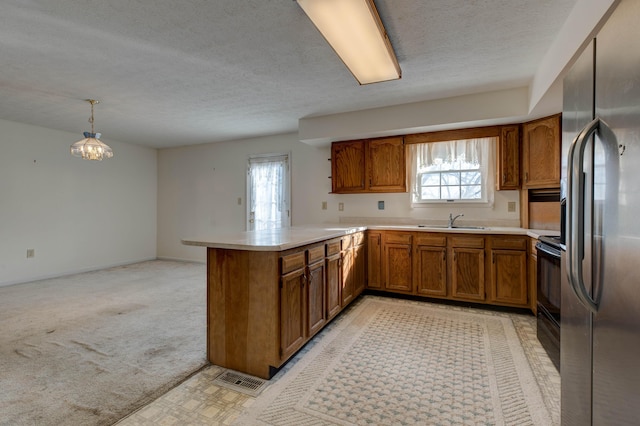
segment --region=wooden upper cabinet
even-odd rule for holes
[[[332,173],[332,192],[337,193],[364,192],[365,188],[365,140],[341,142],[334,142],[331,147]]]
[[[496,190],[515,190],[520,189],[520,125],[511,125],[501,127],[500,136],[497,146],[496,177]]]
[[[522,160],[523,182],[523,188],[546,188],[559,187],[560,183],[561,139],[561,114],[525,123],[522,128],[523,156]]]
[[[386,138],[340,142],[334,142],[331,149],[332,155],[332,193],[401,192],[406,192],[406,180],[404,140],[402,136]]]
[[[406,192],[405,150],[403,137],[392,137],[386,138],[369,140],[367,144],[366,156],[366,162],[368,173],[368,186],[367,188],[369,192]]]

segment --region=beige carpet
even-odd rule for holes
[[[143,405],[153,400],[206,364],[206,266],[201,264],[164,261],[151,261],[116,268],[0,288],[0,425],[104,425],[111,424]]]
[[[541,393],[510,318],[499,314],[446,307],[421,302],[417,303],[378,298],[365,298],[351,313],[340,318],[338,323],[287,372],[278,377],[236,421],[241,425],[422,425],[426,424],[449,425],[474,424],[509,425],[550,425],[554,422],[543,401]]]

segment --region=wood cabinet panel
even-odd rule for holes
[[[281,271],[282,274],[286,274],[295,270],[299,269],[304,268],[305,264],[305,251],[301,251],[295,253],[284,256],[281,259],[282,268]]]
[[[280,342],[281,358],[286,359],[301,347],[305,340],[305,317],[304,306],[305,302],[304,291],[304,269],[300,269],[292,272],[286,275],[282,276],[280,290]]]
[[[461,299],[481,301],[485,300],[485,254],[484,249],[460,247],[452,247],[453,260],[451,266],[452,271],[451,278],[452,297]]]
[[[307,333],[305,337],[311,337],[321,329],[325,325],[327,320],[326,303],[325,278],[325,266],[324,257],[320,261],[308,266],[306,276],[307,287],[306,291],[307,295],[307,308],[308,312],[307,319]],[[321,247],[324,251],[324,247]]]
[[[520,188],[520,125],[512,125],[501,127],[500,137],[497,144],[496,154],[497,158],[496,165],[496,190],[516,190]]]
[[[333,240],[327,241],[326,246],[326,256],[332,256],[336,254],[339,254],[341,250],[341,239],[337,239]]]
[[[353,268],[354,282],[354,298],[361,294],[364,290],[366,282],[367,263],[366,252],[366,245],[364,243],[354,246],[353,250],[354,262]]]
[[[528,188],[547,188],[558,187],[560,183],[561,139],[561,124],[560,115],[555,115],[523,124],[522,129],[523,133],[522,138],[523,155],[522,159],[523,187]]]
[[[341,309],[341,304],[342,300],[341,295],[341,284],[342,280],[341,278],[342,274],[341,267],[341,255],[338,251],[338,253],[326,258],[327,301],[327,319],[329,319],[336,315]]]
[[[531,245],[528,263],[528,274],[529,296],[529,306],[534,314],[537,315],[537,251],[536,244],[538,240],[532,237],[530,243]]]
[[[369,180],[368,185],[368,190],[372,192],[406,192],[406,185],[405,152],[403,137],[392,137],[386,138],[369,140],[367,146],[367,167]]]
[[[386,138],[337,142],[332,143],[332,193],[401,192],[406,192],[406,162],[403,136],[395,136]]]
[[[416,249],[416,254],[417,264],[415,269],[416,273],[416,291],[418,295],[433,296],[439,296],[443,297],[447,296],[447,288],[446,247],[441,247],[425,245],[418,245]]]
[[[307,249],[307,264],[311,264],[324,260],[325,254],[325,245],[323,244],[318,246]]]
[[[367,237],[367,264],[368,269],[367,280],[367,287],[373,289],[383,289],[382,270],[382,236],[380,232],[370,232],[369,230]]]
[[[342,301],[342,307],[346,306],[349,303],[353,300],[354,296],[354,282],[355,280],[353,271],[354,267],[353,259],[354,261],[353,253],[353,249],[349,249],[342,252],[342,273],[341,271],[342,279],[341,295]]]
[[[385,289],[390,290],[404,292],[412,292],[412,245],[405,243],[387,243],[385,234],[384,251],[385,282],[384,283]]]
[[[526,306],[528,301],[527,288],[527,256],[526,251],[493,249],[491,252],[491,275],[492,297],[492,301],[508,304],[516,304]]]
[[[365,176],[366,172],[365,165],[365,140],[357,140],[359,141],[339,142],[332,143],[331,153],[332,165],[332,192],[337,193],[362,192],[365,190]]]

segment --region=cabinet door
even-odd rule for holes
[[[308,331],[307,336],[311,337],[325,325],[327,317],[326,314],[326,309],[325,270],[324,260],[308,266],[307,271],[307,293]]]
[[[560,116],[557,115],[523,124],[523,171],[524,175],[523,184],[524,188],[534,188],[557,187],[560,185],[560,168],[561,144],[560,137],[561,133],[560,124]]]
[[[327,301],[327,319],[331,318],[339,312],[341,308],[341,282],[342,284],[341,275],[341,253],[334,254],[336,255],[331,256],[326,259]]]
[[[418,294],[428,296],[436,296],[443,297],[447,295],[446,247],[435,247],[420,245],[416,249],[417,260],[416,275],[416,288]]]
[[[304,304],[305,300],[304,291],[304,269],[299,269],[281,277],[280,294],[280,339],[281,359],[286,359],[298,349],[302,346],[305,339],[305,314]]]
[[[492,297],[495,302],[520,305],[526,305],[528,300],[527,293],[527,256],[526,251],[504,250],[491,250],[491,277]]]
[[[535,246],[538,240],[533,238],[531,241],[531,249],[529,257],[528,268],[529,301],[530,307],[535,316],[537,313],[537,250]]]
[[[485,288],[484,249],[459,247],[452,247],[453,256],[452,267],[452,297],[457,298],[475,300],[481,301],[485,299]]]
[[[367,264],[365,244],[361,244],[353,247],[353,251],[354,267],[353,271],[354,277],[354,298],[361,294],[365,287],[366,279],[366,272]]]
[[[498,190],[516,190],[520,188],[520,134],[518,124],[511,126],[505,126],[501,128],[501,134],[497,146],[496,188]]]
[[[362,192],[365,190],[365,140],[359,140],[358,141],[338,142],[334,142],[331,149],[332,171],[332,192],[337,193]]]
[[[384,249],[384,257],[383,261],[385,289],[407,293],[412,292],[412,250],[411,235],[387,233],[385,236]]]
[[[391,137],[387,138],[369,140],[367,146],[367,151],[368,189],[371,192],[406,192],[406,179],[404,137]]]
[[[378,289],[382,289],[382,235],[378,232],[367,232],[367,264],[368,268],[367,281],[367,288]]]
[[[342,303],[342,307],[346,306],[347,304],[351,302],[354,296],[354,283],[353,266],[354,268],[353,259],[353,251],[351,247],[350,247],[342,252],[342,284],[341,291]]]

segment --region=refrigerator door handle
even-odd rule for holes
[[[574,292],[582,304],[593,313],[598,312],[598,305],[588,292],[584,284],[582,261],[584,257],[585,238],[584,225],[585,202],[584,197],[585,184],[584,173],[584,160],[585,148],[591,136],[598,130],[601,120],[597,117],[584,128],[573,141],[569,152],[568,165],[570,169],[568,176],[567,225],[567,232],[569,239],[567,246],[568,268],[568,274],[569,282]]]

